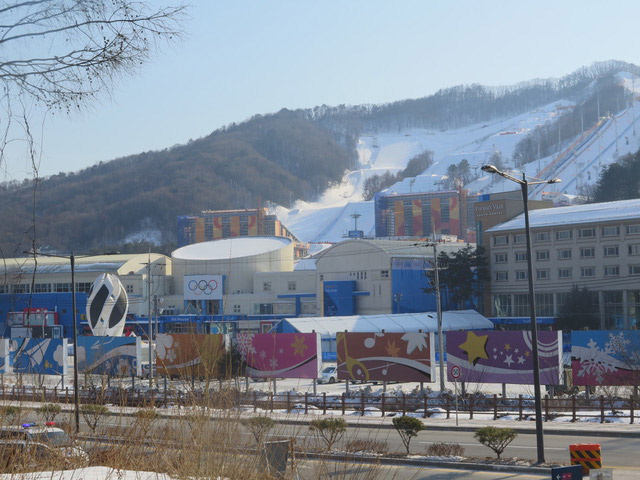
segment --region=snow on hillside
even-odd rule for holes
[[[361,136],[357,146],[360,169],[346,173],[341,183],[328,189],[318,202],[310,203],[299,201],[290,209],[277,207],[276,212],[281,221],[301,240],[312,242],[338,242],[354,227],[353,213],[359,214],[358,227],[367,236],[374,236],[374,202],[363,202],[363,184],[368,177],[388,172],[395,173],[405,168],[411,158],[427,149],[434,153],[434,164],[417,177],[404,179],[387,189],[387,193],[404,193],[440,190],[448,167],[465,159],[470,163],[474,180],[464,187],[474,192],[487,193],[514,190],[518,186],[495,175],[484,174],[480,169],[494,151],[501,151],[506,168],[516,170],[511,160],[514,148],[525,134],[560,114],[557,107],[572,105],[572,101],[562,100],[516,116],[478,124],[455,130],[442,131],[415,129],[394,133],[383,133]],[[563,183],[541,186],[531,190],[532,197],[539,198],[543,192],[560,192],[575,195],[583,185],[595,183],[602,168],[625,154],[637,151],[640,146],[640,131],[634,136],[633,116],[640,116],[640,105],[634,105],[616,116],[603,121],[580,136],[566,141],[561,152],[526,165],[525,175],[547,179],[559,177]],[[640,81],[636,82],[633,75],[623,72],[617,75],[626,88],[640,90]],[[521,175],[521,167],[514,174]]]

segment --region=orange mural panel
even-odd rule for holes
[[[204,218],[195,218],[195,228],[196,242],[199,243],[204,241]]]
[[[219,363],[225,351],[225,344],[224,335],[218,334],[158,334],[156,342],[157,349],[156,364],[158,374],[188,378],[194,376],[212,378],[217,374]]]
[[[441,199],[437,198],[433,198],[431,201],[431,217],[432,229],[434,233],[441,233],[442,227],[441,222]]]
[[[418,199],[414,199],[412,206],[413,225],[413,229],[412,236],[423,236],[424,234],[423,230],[422,213],[422,200]]]
[[[396,200],[394,203],[394,209],[395,231],[395,236],[405,236],[404,206],[402,200]]]
[[[240,220],[239,216],[236,215],[231,217],[230,222],[230,233],[231,237],[238,237],[240,234]]]
[[[452,197],[449,199],[450,211],[450,221],[449,232],[453,235],[461,236],[462,232],[460,230],[460,205],[459,201],[457,197]]]
[[[258,235],[257,222],[257,215],[253,215],[248,217],[248,235],[251,236],[256,236]]]
[[[219,217],[214,217],[213,220],[213,237],[214,239],[218,239],[222,238],[222,225],[221,218]]]

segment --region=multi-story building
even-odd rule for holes
[[[542,316],[556,316],[573,286],[585,287],[593,293],[593,308],[600,316],[602,329],[636,328],[640,317],[640,199],[530,211],[533,273],[535,283],[537,315]],[[491,303],[493,316],[524,317],[529,315],[527,259],[524,215],[520,216],[486,230],[490,238]]]

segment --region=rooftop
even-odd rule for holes
[[[640,199],[632,199],[612,202],[608,202],[562,207],[533,210],[529,211],[530,228],[535,228],[582,224],[600,222],[617,222],[625,220],[640,220]],[[522,214],[513,219],[486,230],[490,233],[515,230],[521,230],[525,228],[524,215]]]
[[[287,246],[293,242],[290,239],[282,237],[238,237],[198,243],[185,246],[178,249],[172,252],[172,258],[180,260],[225,260],[253,256],[278,250]]]

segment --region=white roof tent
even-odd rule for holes
[[[383,331],[392,333],[416,332],[420,330],[424,332],[437,332],[437,314],[433,312],[418,313],[370,315],[319,317],[309,317],[287,318],[282,321],[288,323],[297,331],[301,333],[320,333],[322,337],[334,338],[337,332],[379,332]],[[443,331],[494,329],[493,322],[474,310],[443,311]]]

